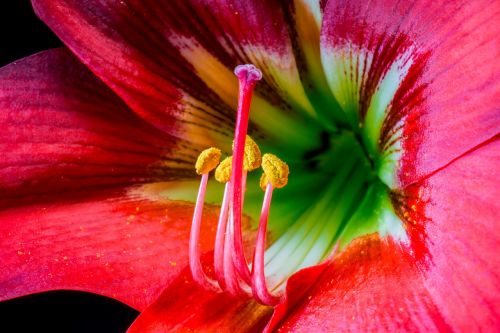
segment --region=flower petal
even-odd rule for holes
[[[283,299],[274,309],[274,311],[263,332],[267,333],[269,332],[273,332],[281,323],[293,310],[297,306],[303,301],[304,297],[308,297],[308,294],[315,285],[329,264],[329,261],[326,261],[321,264],[305,268],[297,272],[288,279]]]
[[[294,309],[279,323],[283,310],[276,314],[270,328],[280,327],[282,331],[356,331],[466,331],[490,330],[500,326],[500,314],[497,309],[500,302],[500,260],[497,253],[500,239],[496,231],[500,226],[500,209],[498,201],[498,163],[500,155],[500,141],[496,140],[456,161],[445,169],[405,190],[408,208],[402,215],[406,218],[406,227],[412,238],[410,244],[399,244],[388,238],[381,239],[376,235],[366,236],[353,242],[330,263],[311,290],[303,297],[300,305]],[[317,270],[290,280],[288,293],[303,292],[304,283]]]
[[[18,61],[0,69],[0,126],[2,130],[0,134],[0,188],[3,194],[0,200],[0,206],[17,205],[50,194],[65,196],[71,191],[88,192],[101,188],[192,175],[191,162],[196,157],[178,153],[174,161],[171,150],[178,146],[172,137],[145,123],[128,109],[121,100],[96,78],[64,48],[40,53]]]
[[[305,113],[312,113],[312,108],[302,87],[281,7],[275,2],[256,2],[195,0],[189,1],[127,1],[115,2],[59,0],[55,1],[33,0],[35,10],[42,19],[81,60],[119,95],[135,111],[154,125],[178,136],[195,142],[210,139],[230,143],[238,93],[238,82],[232,71],[237,64],[252,63],[264,71],[264,80],[258,85],[258,95],[254,100],[252,114],[264,131],[270,126],[270,118],[277,117],[287,124],[292,116],[285,117],[283,110],[291,105]],[[294,132],[283,126],[293,137]],[[275,121],[274,127],[282,123]]]
[[[2,265],[0,272],[0,299],[7,299],[33,293],[56,289],[69,289],[93,292],[117,299],[137,309],[141,310],[155,300],[165,287],[171,283],[188,263],[188,253],[189,231],[193,209],[192,203],[167,200],[155,195],[147,186],[114,190],[106,190],[91,198],[72,198],[64,201],[12,208],[0,212],[0,258]],[[218,210],[215,206],[206,206],[202,236],[200,242],[201,250],[206,251],[213,246]],[[164,184],[155,184],[159,188]]]
[[[262,330],[270,316],[272,308],[261,305],[245,297],[239,298],[231,297],[227,294],[208,291],[200,287],[192,280],[190,271],[187,267],[178,277],[162,294],[157,301],[140,314],[129,330],[128,333],[141,332],[185,332],[189,331],[214,332],[257,332]],[[208,263],[208,255],[203,262]]]
[[[416,263],[423,276],[424,284],[442,314],[455,331],[470,331],[478,327],[491,328],[500,327],[500,258],[498,254],[500,243],[500,237],[497,231],[500,227],[500,203],[498,199],[500,184],[500,141],[496,138],[431,177],[407,189],[406,193],[417,193],[423,203],[416,202],[416,206],[423,206],[425,218],[419,217],[414,231],[409,231],[419,237],[414,237],[415,251],[418,255],[418,247],[422,245],[424,257]]]
[[[500,130],[500,115],[498,111],[500,70],[498,39],[500,11],[499,3],[486,0],[472,1],[437,2],[429,0],[414,2],[404,2],[393,0],[376,0],[367,4],[357,1],[329,1],[325,9],[322,36],[322,59],[332,91],[347,112],[359,111],[364,122],[364,128],[374,143],[378,142],[375,133],[380,133],[380,145],[374,149],[384,149],[390,152],[386,159],[399,163],[396,170],[388,171],[385,180],[389,185],[402,187],[415,182],[496,135]],[[387,179],[397,173],[397,179]],[[399,144],[396,138],[401,137]]]
[[[430,298],[420,280],[418,270],[402,253],[396,244],[383,241],[374,235],[354,242],[330,264],[327,270],[323,273],[313,289],[289,315],[279,327],[278,331],[294,331],[298,332],[306,330],[322,332],[340,331],[344,332],[367,331],[446,331],[448,327],[441,317],[439,311]]]

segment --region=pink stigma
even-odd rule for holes
[[[249,82],[254,84],[262,78],[262,74],[260,70],[253,65],[251,64],[245,64],[243,65],[239,65],[235,68],[234,72],[240,81],[240,85],[242,81],[244,81]]]

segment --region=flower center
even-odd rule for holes
[[[189,249],[191,270],[194,280],[207,289],[227,292],[233,295],[246,294],[267,305],[275,305],[280,301],[287,279],[298,270],[317,264],[332,256],[338,246],[343,247],[356,237],[376,232],[382,235],[389,234],[405,242],[406,235],[401,222],[394,212],[387,183],[386,163],[384,157],[378,155],[372,140],[379,140],[371,127],[367,134],[359,127],[326,126],[320,135],[320,144],[305,151],[299,160],[292,157],[290,161],[293,173],[289,186],[278,193],[270,216],[271,201],[274,189],[284,187],[288,181],[288,165],[275,155],[266,154],[261,158],[259,146],[247,133],[251,100],[255,86],[262,76],[261,72],[252,65],[242,65],[235,68],[235,73],[239,80],[239,99],[232,155],[219,163],[222,151],[211,147],[201,153],[195,168],[201,179],[192,224]],[[203,205],[210,172],[216,168],[214,177],[225,185],[219,217],[214,250],[214,276],[209,278],[202,268],[198,245]],[[242,216],[245,195],[249,206],[262,202],[253,258],[251,262],[246,259],[242,233]],[[264,171],[260,178],[260,186],[264,191],[264,199],[251,190],[259,180],[248,173],[261,166]],[[275,216],[277,221],[273,226],[274,243],[266,249],[266,236],[269,217],[271,225]]]

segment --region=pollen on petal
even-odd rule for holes
[[[224,159],[218,166],[215,171],[215,178],[218,182],[222,183],[226,183],[230,180],[231,176],[232,168],[232,156],[229,156]]]
[[[197,160],[195,165],[196,173],[200,175],[205,174],[211,171],[216,168],[219,163],[221,156],[221,152],[218,148],[211,147],[201,152]]]
[[[287,184],[288,180],[289,172],[289,168],[287,164],[276,156],[272,154],[264,154],[262,158],[262,167],[266,176],[267,180],[271,183],[274,188],[282,188]]]

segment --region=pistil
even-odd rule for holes
[[[235,250],[234,263],[237,271],[245,282],[250,283],[250,272],[243,248],[242,231],[241,219],[242,213],[242,189],[243,163],[246,133],[247,135],[248,122],[251,100],[254,88],[258,80],[262,79],[262,74],[254,65],[243,65],[237,66],[234,71],[239,80],[239,97],[235,133],[235,137],[233,146],[232,173],[231,179],[232,189],[232,215],[233,229],[235,233],[234,242],[234,252]]]

